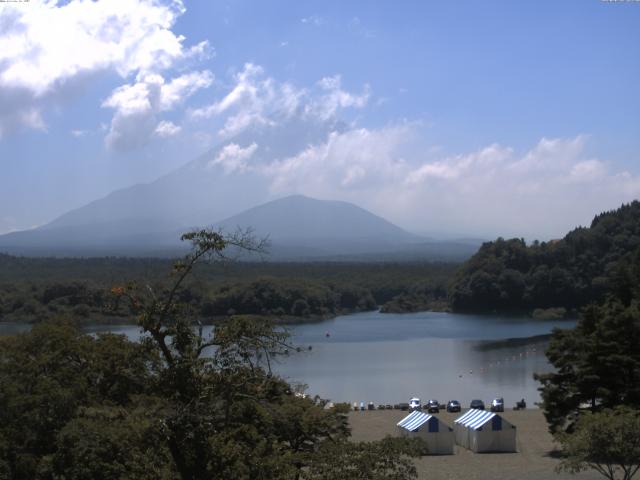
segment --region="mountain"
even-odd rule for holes
[[[349,202],[319,200],[299,195],[291,195],[250,209],[217,223],[221,228],[250,227],[259,235],[269,235],[272,240],[297,243],[314,239],[323,240],[328,238],[347,241],[376,238],[381,242],[391,241],[396,242],[412,242],[421,239],[378,216]]]
[[[192,161],[150,183],[134,185],[117,191],[64,214],[47,224],[35,229],[0,236],[0,252],[45,256],[172,256],[183,252],[185,247],[178,242],[180,234],[192,228],[206,226],[253,227],[259,235],[269,235],[272,241],[270,258],[277,259],[403,259],[423,258],[449,260],[466,258],[472,254],[477,246],[458,242],[433,242],[409,233],[381,218],[354,205],[343,202],[320,201],[300,196],[295,196],[273,201],[271,168],[299,155],[311,146],[326,141],[331,132],[340,131],[343,126],[334,121],[297,120],[249,129],[224,142]]]
[[[210,224],[272,199],[269,177],[265,175],[264,168],[275,161],[295,156],[309,146],[325,141],[330,132],[340,130],[342,126],[334,122],[321,122],[296,120],[276,125],[249,129],[221,143],[193,160],[150,183],[138,184],[115,191],[106,196],[64,214],[40,229],[49,229],[73,226],[105,225],[126,228],[126,232],[134,234],[167,230],[167,226],[179,230],[199,225]],[[143,222],[142,228],[138,229],[134,226],[136,222]]]
[[[257,237],[268,237],[270,242],[268,260],[407,260],[419,258],[425,259],[458,260],[469,257],[478,246],[452,242],[433,242],[408,232],[384,219],[348,202],[319,200],[299,195],[294,195],[265,203],[209,225],[231,232],[239,228],[251,228]],[[168,222],[133,220],[121,220],[94,224],[52,224],[34,230],[11,233],[0,237],[0,251],[14,254],[68,256],[126,255],[131,256],[172,256],[182,253],[185,247],[177,241],[183,230]]]
[[[227,231],[232,231],[238,228],[251,228],[257,237],[268,237],[270,241],[270,257],[278,259],[312,259],[344,256],[391,253],[400,251],[407,247],[424,241],[421,237],[412,234],[368,211],[348,202],[319,200],[299,195],[293,195],[263,204],[218,222],[215,226]]]

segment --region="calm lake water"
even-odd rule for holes
[[[533,373],[549,372],[551,368],[544,355],[548,335],[554,327],[571,328],[574,321],[542,321],[519,317],[484,316],[426,312],[410,314],[382,314],[375,311],[338,317],[321,323],[288,326],[295,344],[301,346],[302,350],[278,361],[274,369],[291,382],[308,384],[308,393],[335,401],[387,403],[405,402],[416,395],[425,401],[432,397],[442,402],[455,398],[467,406],[471,399],[478,398],[488,403],[496,396],[503,396],[508,409],[524,397],[530,406],[540,399]],[[140,333],[136,326],[96,326],[86,328],[88,332],[109,331],[126,334],[131,339],[139,339]],[[0,323],[0,333],[12,333],[30,328],[23,325]]]

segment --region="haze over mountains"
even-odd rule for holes
[[[258,238],[269,237],[268,260],[397,260],[420,259],[458,260],[470,256],[478,247],[474,242],[436,242],[410,233],[384,219],[348,202],[318,200],[299,195],[293,195],[254,207],[221,221],[191,226],[212,226],[228,232],[250,228]],[[187,229],[165,220],[126,219],[95,223],[71,223],[69,219],[78,214],[72,211],[69,215],[40,228],[0,236],[0,251],[25,255],[82,256],[116,255],[137,256],[163,256],[180,254],[184,247],[178,240],[181,233]]]
[[[88,256],[116,255],[137,256],[165,256],[180,253],[184,246],[178,241],[180,234],[192,228],[206,226],[223,227],[228,231],[238,227],[254,229],[257,235],[270,237],[271,243],[269,259],[354,259],[423,258],[449,260],[466,258],[475,252],[479,242],[436,242],[410,233],[374,214],[347,202],[316,200],[299,195],[273,200],[275,196],[269,170],[275,164],[279,165],[342,128],[339,122],[314,118],[303,120],[297,118],[277,125],[247,129],[196,159],[148,184],[139,184],[119,190],[60,216],[49,223],[32,230],[16,232],[0,236],[0,251],[21,255]]]

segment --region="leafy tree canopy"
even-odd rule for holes
[[[563,239],[527,245],[523,239],[498,240],[483,244],[479,251],[458,270],[449,290],[449,297],[452,308],[457,311],[479,311],[532,310],[538,308],[563,307],[569,310],[584,306],[593,301],[601,301],[613,286],[617,265],[621,258],[640,247],[640,202],[635,201],[616,210],[597,215],[588,228],[580,227],[567,234]]]
[[[131,307],[145,336],[140,343],[129,342],[123,335],[84,335],[72,323],[62,320],[38,324],[29,332],[0,339],[0,479],[165,479],[202,480],[218,478],[251,479],[293,479],[368,478],[401,480],[415,478],[415,470],[408,458],[422,451],[417,443],[389,440],[364,444],[348,442],[347,405],[328,407],[323,400],[296,397],[289,384],[271,372],[270,361],[289,347],[287,334],[265,321],[235,315],[216,325],[211,335],[205,338],[201,328],[194,328],[188,304],[183,303],[186,281],[197,264],[209,259],[224,260],[226,248],[261,249],[250,237],[243,234],[228,237],[205,229],[182,237],[193,244],[193,251],[174,267],[172,287],[157,292],[152,286],[132,283],[114,287],[112,294]]]
[[[570,434],[563,434],[558,437],[562,446],[564,457],[557,470],[575,473],[589,469],[595,470],[609,480],[630,480],[636,475],[640,468],[640,411],[622,407],[611,410],[605,410],[599,413],[583,415],[578,421],[574,432]]]

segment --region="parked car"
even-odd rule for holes
[[[461,410],[461,405],[459,401],[455,400],[450,400],[447,404],[446,408],[447,412],[460,412]]]
[[[421,410],[421,403],[419,398],[415,397],[413,398],[411,398],[409,402],[409,410],[413,411],[416,410]]]
[[[492,400],[490,408],[492,412],[504,412],[504,402],[503,398],[496,398]]]
[[[439,404],[437,400],[432,399],[427,402],[426,406],[428,413],[439,413]]]
[[[483,401],[478,399],[473,399],[470,404],[470,408],[473,409],[485,410],[485,405]]]

